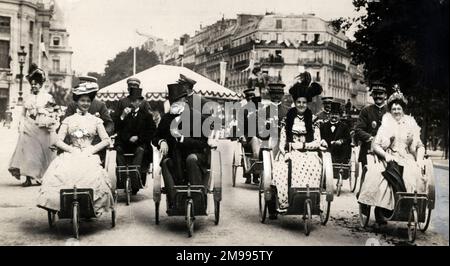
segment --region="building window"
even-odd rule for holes
[[[10,33],[10,24],[11,18],[9,17],[4,16],[0,16],[0,33]]]
[[[28,57],[29,61],[29,65],[31,65],[33,62],[33,44],[29,44],[29,53]]]
[[[276,20],[276,29],[282,29],[282,20]]]
[[[320,82],[320,73],[318,70],[316,73],[316,81],[319,82]]]
[[[302,34],[302,38],[303,36],[302,40],[303,42],[307,42],[307,34]]]
[[[61,37],[54,37],[53,36],[52,41],[53,46],[60,46],[61,39],[59,38]]]
[[[33,36],[34,32],[34,21],[30,21],[29,24],[29,32],[30,36]]]
[[[52,62],[52,68],[54,72],[60,72],[60,60],[58,59],[53,59]]]
[[[301,29],[306,30],[308,25],[307,24],[307,19],[302,19],[301,24]]]
[[[10,42],[5,40],[0,40],[0,68],[5,68],[9,69],[10,67]]]

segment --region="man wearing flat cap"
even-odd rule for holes
[[[169,112],[163,115],[159,124],[152,142],[159,150],[162,156],[161,165],[162,174],[169,202],[169,209],[174,208],[175,200],[174,185],[186,185],[188,181],[192,185],[207,185],[208,181],[205,174],[205,170],[207,166],[207,160],[208,138],[202,134],[200,129],[200,136],[194,135],[194,130],[202,127],[199,125],[194,125],[193,115],[200,117],[204,120],[204,118],[198,110],[190,110],[187,105],[188,89],[178,83],[168,85],[168,91],[169,101],[171,105]],[[182,120],[190,116],[190,119],[187,124]],[[185,127],[189,127],[189,132],[185,132]]]
[[[367,164],[367,155],[371,147],[372,142],[377,133],[381,123],[383,115],[387,112],[386,100],[387,98],[386,85],[378,81],[372,83],[370,86],[371,95],[375,103],[365,107],[360,112],[355,129],[355,140],[361,142],[359,156],[359,160],[357,160],[363,164],[363,170],[362,177],[364,178],[367,168],[365,167]],[[381,208],[375,208],[375,218],[378,223],[385,223]],[[362,179],[360,183],[361,184],[365,181]],[[357,199],[359,196],[359,191],[357,195]]]
[[[323,97],[321,98],[323,106],[323,110],[316,114],[316,122],[320,123],[319,124],[319,125],[325,123],[329,121],[331,116],[331,105],[333,101],[333,97]]]
[[[141,166],[141,181],[144,186],[146,182],[146,176],[147,166],[142,164],[147,162],[144,159],[145,152],[151,150],[149,146],[156,130],[156,126],[153,119],[152,115],[147,111],[142,108],[142,102],[144,98],[142,95],[142,89],[134,89],[129,96],[132,108],[131,112],[122,115],[117,122],[117,136],[115,146],[117,153],[116,161],[118,166],[126,166],[126,160],[124,154],[128,153],[130,154],[134,154],[131,165]],[[132,193],[135,195],[141,187],[132,187]]]
[[[117,108],[114,113],[113,118],[114,124],[115,122],[115,126],[117,126],[121,116],[126,116],[133,108],[131,102],[132,102],[131,95],[135,91],[143,90],[140,88],[141,82],[138,78],[132,77],[128,79],[127,78],[127,83],[129,95],[126,97],[119,100]],[[144,99],[141,103],[142,106],[140,108],[145,111],[150,112],[151,110],[150,104],[146,101]]]

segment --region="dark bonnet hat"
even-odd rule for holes
[[[28,71],[28,75],[26,76],[27,80],[31,83],[33,80],[37,82],[38,84],[42,85],[46,80],[46,76],[45,72],[34,63],[33,62],[30,66]]]
[[[292,96],[295,102],[295,100],[300,97],[306,97],[308,102],[311,102],[313,97],[321,94],[323,90],[321,85],[315,82],[311,82],[311,75],[307,72],[303,72],[297,77],[300,77],[300,81],[296,83],[290,88],[289,92]]]

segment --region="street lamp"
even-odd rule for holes
[[[17,106],[18,104],[19,106],[23,104],[23,99],[22,95],[23,95],[22,89],[23,77],[23,68],[26,60],[26,56],[27,54],[24,49],[25,48],[24,46],[20,46],[21,50],[18,52],[18,56],[19,60],[18,60],[20,68],[19,81],[19,94]]]

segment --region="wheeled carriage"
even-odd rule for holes
[[[240,141],[238,141],[239,149],[238,147],[238,152],[234,152],[233,156],[232,167],[232,185],[234,188],[236,184],[237,172],[238,168],[242,168],[244,178],[250,177],[252,180],[255,175],[260,176],[263,169],[263,162],[259,159],[252,158],[254,153],[245,151],[244,144]]]
[[[351,156],[348,163],[333,163],[333,173],[334,179],[337,179],[336,188],[336,195],[339,196],[342,190],[343,182],[344,180],[348,180],[349,184],[349,188],[351,192],[355,192],[357,181],[359,175],[360,169],[356,150],[353,146]]]
[[[309,235],[311,228],[312,215],[316,215],[320,216],[321,225],[326,225],[329,218],[331,203],[334,197],[333,184],[333,173],[331,157],[330,153],[321,150],[317,150],[321,155],[323,163],[322,166],[322,175],[320,183],[320,187],[316,188],[307,186],[303,188],[289,188],[288,192],[289,206],[286,215],[302,215],[304,225],[305,235]],[[278,199],[276,189],[272,184],[272,168],[274,160],[271,150],[268,148],[263,150],[263,172],[259,190],[259,206],[260,220],[263,224],[266,220],[269,205],[278,205]]]
[[[214,221],[215,225],[218,225],[220,216],[220,203],[222,198],[221,153],[214,147],[212,147],[209,152],[209,169],[206,170],[206,175],[208,175],[209,184],[208,186],[200,185],[177,185],[174,187],[175,191],[175,205],[171,208],[167,207],[167,212],[168,216],[184,216],[186,221],[188,236],[191,237],[194,232],[194,223],[196,216],[206,216],[208,213],[208,194],[213,194],[214,208]],[[160,168],[161,155],[159,151],[153,146],[153,197],[155,204],[155,223],[159,225],[160,219],[159,209],[160,211],[161,194],[165,194],[165,189],[162,189],[161,184],[161,166]]]
[[[417,193],[417,191],[406,193],[408,192],[397,192],[394,194],[395,206],[390,217],[385,217],[386,221],[399,222],[407,222],[408,234],[408,239],[411,243],[415,241],[418,229],[423,232],[426,231],[430,223],[431,213],[435,206],[435,188],[433,172],[433,165],[430,159],[426,157],[426,165],[423,170],[422,174],[429,177],[426,193]],[[360,225],[364,228],[368,225],[372,207],[365,204],[359,203],[359,215]],[[370,158],[376,155],[370,154],[368,156],[368,163],[367,167],[370,168],[370,162],[375,158]]]
[[[59,212],[56,212],[48,210],[48,221],[50,228],[53,228],[55,224],[55,219],[57,214],[59,219],[71,219],[73,230],[73,234],[76,239],[79,239],[79,228],[81,219],[85,219],[98,218],[95,212],[94,207],[94,194],[93,189],[79,188],[74,187],[73,189],[60,189],[60,200],[61,204]],[[116,219],[116,215],[114,205],[111,211],[111,223],[112,227],[115,227]]]

